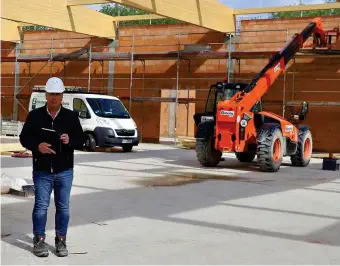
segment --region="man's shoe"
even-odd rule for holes
[[[34,254],[38,257],[47,257],[49,254],[48,250],[47,245],[45,242],[45,237],[41,237],[35,236],[33,239],[33,243],[34,245],[33,250],[33,254]]]
[[[68,255],[67,245],[66,244],[66,237],[62,237],[56,236],[55,239],[56,255],[59,257],[64,257]]]

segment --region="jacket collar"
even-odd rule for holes
[[[47,103],[46,102],[45,107],[46,113],[54,120],[58,117],[59,113],[62,113],[64,108],[62,105],[61,105],[59,109],[56,113],[55,117],[53,118],[50,112],[49,112],[47,107]]]

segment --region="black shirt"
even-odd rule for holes
[[[57,173],[74,167],[74,149],[81,149],[86,140],[85,134],[83,132],[77,113],[61,106],[60,110],[56,117],[53,119],[47,110],[47,104],[30,112],[27,117],[20,135],[20,139],[21,145],[27,149],[32,151],[33,159],[33,170],[40,171],[46,171],[52,173]],[[38,147],[41,142],[46,142],[52,145],[50,148],[54,150],[57,154],[43,154],[39,152]],[[63,144],[59,137],[63,134],[68,134],[69,138],[69,144]]]

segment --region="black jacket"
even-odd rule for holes
[[[20,135],[20,139],[21,145],[27,149],[32,151],[33,159],[33,170],[42,171],[47,171],[51,173],[57,173],[74,167],[74,149],[81,149],[86,139],[85,135],[83,132],[77,113],[68,109],[61,107],[60,111],[53,121],[52,118],[47,111],[47,107],[46,105],[30,112],[27,117]],[[55,154],[43,154],[39,152],[38,147],[41,142],[46,142],[50,144],[52,149],[57,153]],[[69,144],[63,144],[60,139],[60,136],[65,133],[69,135]]]

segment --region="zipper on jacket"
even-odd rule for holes
[[[51,158],[51,173],[53,173],[53,158]],[[53,120],[52,122],[52,131],[53,129]]]

